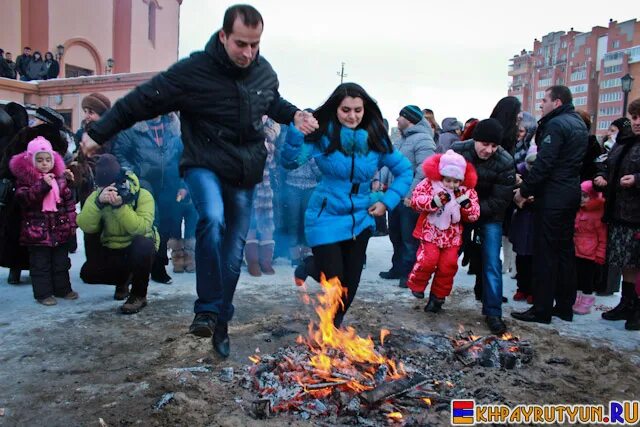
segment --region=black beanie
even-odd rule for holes
[[[110,154],[102,154],[99,158],[95,166],[95,184],[99,187],[104,187],[116,182],[121,172],[121,167],[116,157]]]
[[[503,134],[503,128],[499,121],[495,119],[491,118],[480,121],[476,126],[471,137],[476,141],[490,143],[494,143],[500,145],[502,140]]]
[[[412,105],[407,105],[401,110],[399,115],[405,118],[413,124],[419,123],[423,118],[423,114],[419,107]]]

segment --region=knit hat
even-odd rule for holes
[[[64,120],[63,116],[56,111],[49,107],[39,107],[35,113],[35,118],[36,118],[61,130],[64,126]]]
[[[622,133],[623,129],[626,127],[631,128],[631,122],[628,118],[624,117],[620,117],[612,122],[611,125],[617,127],[620,132]]]
[[[39,136],[34,139],[28,143],[27,149],[27,153],[35,166],[36,162],[36,155],[40,153],[45,153],[49,154],[52,160],[52,163],[55,162],[54,152],[51,144],[48,140],[41,136]]]
[[[452,150],[449,150],[441,156],[439,163],[439,170],[440,174],[444,177],[449,177],[461,180],[462,181],[465,177],[466,166],[466,162],[463,156],[457,153]]]
[[[407,105],[400,111],[399,115],[405,118],[413,124],[418,124],[423,118],[423,114],[419,107],[412,105]]]
[[[109,99],[104,95],[96,92],[84,97],[81,103],[81,107],[84,109],[86,108],[92,110],[101,116],[109,109],[111,108],[111,103]]]
[[[115,182],[121,173],[121,167],[116,157],[110,154],[102,154],[96,163],[95,170],[95,182],[98,187],[105,187]]]
[[[532,142],[526,154],[525,161],[528,163],[532,163],[536,160],[537,156],[537,145],[533,143]]]
[[[474,130],[472,137],[475,141],[483,142],[488,143],[494,143],[500,145],[502,138],[504,132],[503,127],[498,120],[491,118],[480,121],[477,125]]]

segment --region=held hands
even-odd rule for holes
[[[465,209],[469,207],[470,207],[471,203],[470,199],[466,192],[463,191],[458,188],[454,190],[454,194],[456,198],[455,200],[461,207]]]
[[[514,189],[514,196],[513,200],[516,205],[521,209],[523,208],[526,203],[530,203],[534,201],[534,197],[532,196],[527,197],[529,198],[525,198],[520,194],[520,189],[516,189],[515,191]]]
[[[406,197],[403,199],[403,203],[405,205],[403,206],[410,207],[412,206],[411,199],[410,197]]]
[[[607,187],[608,184],[606,179],[605,178],[601,176],[597,176],[597,177],[593,179],[593,184],[598,187],[602,188]]]
[[[623,176],[620,180],[620,185],[624,188],[629,188],[634,186],[635,184],[635,176],[630,174]]]
[[[307,135],[318,129],[319,125],[315,117],[310,113],[303,111],[297,111],[294,116],[294,124],[297,129],[305,135]]]
[[[451,200],[451,196],[446,192],[445,191],[441,191],[435,196],[434,197],[432,201],[432,205],[436,205],[433,207],[437,207],[440,208],[447,204]]]
[[[52,182],[55,181],[55,177],[54,174],[50,173],[48,173],[43,175],[43,179],[47,185],[52,186]]]
[[[374,217],[378,217],[382,216],[386,213],[387,209],[385,205],[381,202],[377,202],[368,208],[368,213]]]

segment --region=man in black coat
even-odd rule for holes
[[[500,253],[502,242],[502,225],[507,208],[512,198],[515,181],[515,166],[513,158],[500,144],[502,140],[504,131],[502,125],[495,119],[490,118],[479,122],[474,130],[472,140],[454,143],[451,149],[460,154],[477,169],[478,179],[476,187],[480,206],[480,218],[476,225],[481,241],[482,271],[482,292],[483,312],[487,325],[493,334],[500,335],[506,332],[507,328],[502,318],[502,297],[503,293],[502,268]]]
[[[189,331],[198,336],[213,337],[213,346],[225,358],[229,353],[228,324],[234,312],[232,301],[239,276],[246,235],[249,227],[254,188],[262,179],[267,154],[262,118],[265,114],[280,123],[294,123],[303,133],[308,134],[317,128],[317,123],[311,114],[300,111],[279,95],[277,76],[267,61],[258,54],[263,27],[262,15],[250,5],[235,5],[226,10],[222,29],[212,36],[204,50],[178,62],[128,94],[97,122],[88,125],[88,134],[100,144],[137,122],[179,110],[184,150],[180,167],[199,215],[196,237],[196,274],[198,298],[194,308],[196,315]]]
[[[534,219],[534,306],[524,312],[515,312],[511,315],[518,320],[531,322],[550,323],[552,315],[571,322],[573,315],[572,309],[576,296],[575,248],[573,239],[575,217],[581,201],[580,172],[588,143],[588,131],[584,122],[573,106],[571,91],[565,86],[553,86],[546,90],[541,106],[543,116],[540,121],[535,140],[538,146],[537,158],[529,174],[515,193],[514,201],[521,207],[534,197],[536,209]]]

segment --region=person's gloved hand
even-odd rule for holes
[[[446,192],[445,191],[441,191],[435,196],[434,197],[432,201],[432,205],[439,208],[445,205],[451,200],[451,196]]]
[[[456,198],[456,202],[463,208],[468,208],[471,204],[471,203],[470,199],[466,192],[458,188],[454,190],[454,194]]]

